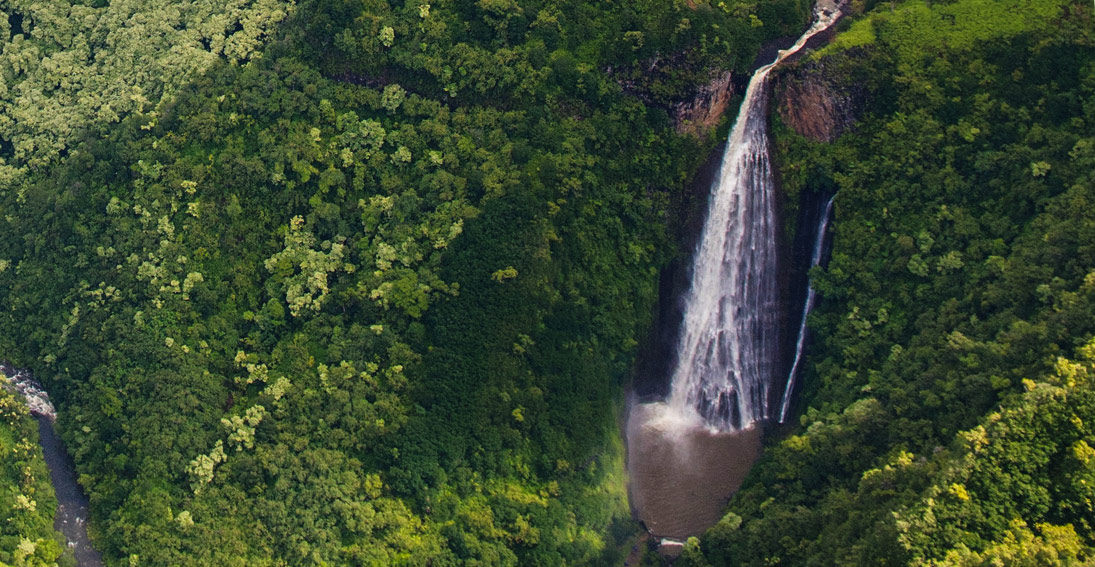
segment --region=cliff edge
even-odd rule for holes
[[[698,137],[703,137],[716,128],[721,118],[726,111],[734,94],[733,83],[733,73],[728,70],[717,70],[712,73],[711,80],[697,88],[694,96],[673,104],[670,113],[673,119],[675,130],[680,134],[691,134]]]
[[[836,63],[830,56],[817,59],[806,59],[783,70],[777,79],[773,93],[777,111],[781,119],[798,134],[815,141],[832,142],[844,132],[853,128],[865,109],[869,91],[861,83],[844,72],[845,65]],[[854,59],[858,54],[846,53],[837,57]]]

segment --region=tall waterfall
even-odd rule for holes
[[[678,348],[678,363],[672,375],[668,410],[679,419],[694,422],[697,416],[709,427],[721,430],[743,429],[772,416],[769,408],[779,349],[777,274],[775,199],[774,180],[768,154],[767,113],[767,79],[771,70],[787,57],[801,49],[810,38],[833,24],[838,12],[818,6],[814,24],[788,49],[780,52],[775,61],[757,70],[750,82],[728,142],[719,173],[709,196],[707,217],[693,262],[691,287],[685,298],[684,314]]]
[[[795,383],[805,352],[805,346],[807,334],[807,319],[816,302],[817,293],[813,286],[808,282],[806,298],[804,303],[798,331],[793,362],[788,375],[779,411],[779,422],[783,424],[786,420]],[[828,199],[818,223],[809,267],[812,268],[820,264],[826,241],[826,235],[832,212],[835,196]]]

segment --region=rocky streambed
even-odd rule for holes
[[[48,394],[29,372],[0,363],[0,371],[6,379],[4,386],[22,396],[38,424],[40,442],[58,503],[53,527],[65,537],[68,549],[72,552],[79,567],[101,567],[103,563],[100,555],[93,546],[87,532],[88,499],[78,482],[73,462],[54,427],[56,412]]]

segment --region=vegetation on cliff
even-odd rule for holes
[[[205,2],[1,2],[5,56],[22,64],[3,67],[0,96],[0,353],[33,370],[59,402],[59,426],[91,498],[92,531],[108,565],[583,565],[610,562],[628,521],[616,405],[638,336],[649,322],[657,269],[669,254],[663,207],[705,154],[710,143],[676,135],[666,109],[717,68],[747,66],[762,40],[802,29],[809,12],[807,1],[747,2],[406,1],[239,2],[222,9]]]
[[[617,539],[629,533],[616,411],[622,382],[650,316],[657,270],[674,251],[666,234],[666,205],[709,150],[712,141],[677,134],[668,111],[716,69],[746,68],[763,40],[800,31],[810,10],[804,0],[762,2],[517,0],[446,1],[302,0],[136,2],[0,0],[0,354],[34,370],[61,403],[60,426],[92,501],[92,531],[108,565],[600,565],[615,560]],[[869,94],[863,119],[831,144],[808,141],[777,125],[777,158],[788,193],[837,191],[833,260],[814,280],[826,299],[811,319],[817,332],[800,424],[765,456],[721,523],[684,549],[684,565],[1083,565],[1095,562],[1095,342],[1095,17],[1090,4],[1060,0],[910,1],[877,5],[817,56]],[[0,390],[0,546],[0,565],[51,565],[62,551],[49,525],[54,502],[26,410]]]
[[[810,142],[784,128],[777,131],[778,161],[790,191],[837,191],[832,262],[813,275],[825,299],[811,319],[817,334],[799,426],[761,459],[724,520],[686,548],[684,565],[1088,565],[1095,561],[1095,443],[1092,368],[1095,357],[1095,136],[1095,20],[1090,3],[1053,0],[910,2],[879,5],[822,53],[828,70],[842,69],[871,93],[864,119],[832,144]]]

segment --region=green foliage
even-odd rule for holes
[[[125,37],[143,50],[96,48],[86,58],[87,85],[116,81],[94,93],[70,84],[81,103],[53,110],[69,131],[17,117],[24,130],[0,133],[18,155],[12,191],[0,193],[0,341],[9,356],[44,379],[61,408],[60,426],[90,497],[95,541],[111,565],[598,565],[614,556],[612,526],[628,515],[622,448],[614,416],[638,337],[649,323],[658,269],[673,252],[665,233],[665,205],[710,148],[673,133],[664,105],[686,94],[718,66],[748,64],[759,41],[804,25],[804,1],[728,6],[647,0],[622,4],[491,1],[450,3],[314,0],[298,5],[263,52],[256,51],[288,9],[282,2],[257,2],[227,9],[192,3],[176,14],[160,3],[130,9],[135,20],[156,20]],[[101,7],[70,6],[107,33],[124,2]],[[111,114],[100,111],[136,84],[144,91]],[[632,82],[653,61],[663,70],[653,83]],[[124,77],[105,67],[116,57],[135,57]],[[0,93],[11,115],[38,111]],[[145,70],[183,58],[166,76]],[[152,41],[141,34],[169,26]],[[23,90],[38,84],[19,74]]]
[[[899,61],[915,66],[927,63],[926,58],[936,56],[941,50],[970,51],[987,41],[1017,36],[1048,25],[1057,18],[1064,4],[1029,0],[965,0],[937,3],[912,0],[900,4],[890,10],[880,9],[853,23],[851,27],[818,53],[822,56],[859,46],[874,46],[893,51]]]
[[[880,5],[825,51],[829,69],[847,72],[871,91],[867,113],[854,130],[830,145],[810,143],[784,129],[777,134],[778,162],[792,193],[837,189],[832,262],[813,279],[825,299],[810,320],[818,335],[805,381],[807,407],[793,431],[766,454],[730,507],[744,521],[737,530],[713,528],[699,542],[703,559],[713,565],[1084,565],[1093,560],[1087,431],[1082,425],[1094,419],[1088,342],[1095,333],[1095,265],[1092,203],[1095,199],[1095,29],[1091,4],[1050,1],[1012,3],[961,0],[949,3]]]
[[[5,518],[0,523],[0,566],[21,567],[56,567],[63,550],[63,536],[53,531],[53,516],[57,503],[38,440],[37,427],[22,400],[0,386],[0,517]],[[6,384],[6,378],[0,377],[0,385]]]
[[[748,67],[762,40],[798,33],[810,14],[810,3],[800,0],[776,0],[762,3],[640,0],[610,6],[578,0],[544,1],[483,0],[455,6],[417,2],[398,7],[379,0],[360,2],[322,0],[317,10],[299,10],[301,41],[326,73],[371,85],[398,85],[431,98],[462,102],[500,104],[508,108],[533,107],[532,101],[547,103],[574,96],[594,105],[603,102],[622,86],[646,100],[666,104],[689,92],[699,82],[708,80],[711,69]]]
[[[916,501],[899,509],[894,517],[899,541],[916,564],[981,565],[1003,560],[1006,564],[1085,565],[1095,560],[1092,544],[1092,488],[1088,486],[1095,468],[1089,443],[1095,440],[1082,422],[1095,413],[1095,374],[1090,357],[1095,354],[1095,341],[1078,350],[1084,359],[1077,363],[1060,358],[1044,382],[1028,381],[1029,391],[1005,402],[1001,411],[990,413],[979,426],[959,434],[955,446],[940,461],[932,483]]]
[[[74,149],[73,145],[87,132],[102,132],[133,112],[153,124],[176,90],[221,60],[242,64],[258,54],[263,43],[290,11],[292,0],[248,0],[229,4],[207,0],[159,1],[132,0],[91,3],[66,0],[51,1],[13,0],[0,3],[0,190],[13,189],[24,174],[43,168]],[[14,21],[19,29],[10,29]]]

